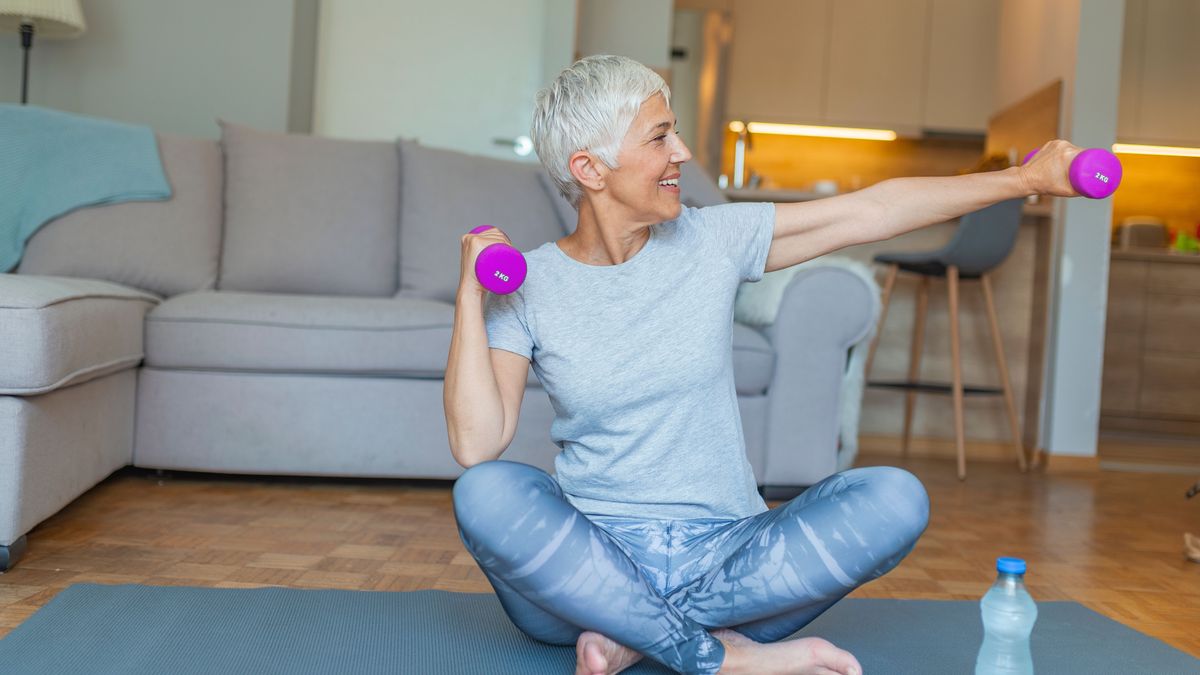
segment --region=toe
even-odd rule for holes
[[[824,655],[823,653],[825,666],[838,673],[846,675],[861,675],[862,671],[861,665],[853,655],[846,651],[830,645],[829,649]]]

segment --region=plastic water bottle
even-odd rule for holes
[[[1024,586],[1025,561],[1017,558],[1003,557],[997,559],[998,578],[981,600],[981,615],[984,628],[984,638],[977,657],[975,675],[1030,675],[1034,672],[1030,644],[1030,636],[1037,617],[1037,606]]]

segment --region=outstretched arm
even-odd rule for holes
[[[1004,200],[1037,194],[1076,196],[1067,176],[1070,162],[1081,149],[1064,141],[1051,141],[1026,165],[997,171],[946,177],[904,178],[889,179],[853,193],[809,202],[777,204],[773,239],[766,263],[766,272],[782,269],[851,245],[884,240],[930,225],[950,220]]]

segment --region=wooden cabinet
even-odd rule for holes
[[[1145,285],[1149,262],[1131,261],[1113,259],[1110,266],[1104,361],[1102,377],[1101,412],[1136,416],[1138,409],[1138,392],[1140,385]]]
[[[868,0],[838,0],[834,3],[831,26],[825,122],[842,126],[891,127],[916,132],[922,123],[924,77],[927,42],[928,0],[894,0],[884,3]]]
[[[1111,264],[1103,379],[1101,397],[1102,429],[1200,435],[1200,257],[1180,257],[1162,253],[1114,252]]]
[[[731,52],[727,112],[730,119],[778,122],[818,122],[822,120],[831,5],[828,0],[736,0],[733,5],[734,33]]]
[[[983,133],[992,110],[1000,0],[890,0],[732,0],[734,31],[731,53],[729,94],[726,108],[729,119],[892,128],[903,134],[916,135],[922,128]]]
[[[994,106],[1000,14],[1000,0],[932,0],[928,46],[929,50],[922,126],[926,128],[962,132],[982,132],[986,130],[988,119],[996,112]]]
[[[1200,145],[1200,38],[1200,0],[1127,0],[1126,7],[1118,117],[1118,136],[1121,141],[1157,144]]]

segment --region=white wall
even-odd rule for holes
[[[681,137],[694,153],[698,152],[697,134],[699,107],[699,86],[704,45],[704,14],[698,11],[678,10],[673,13],[671,45],[685,49],[686,58],[673,60],[670,85],[671,91],[671,106],[677,117],[677,126]],[[702,159],[697,155],[694,160],[702,164]]]
[[[1099,422],[1109,264],[1112,200],[1073,199],[1062,204],[1057,251],[1058,271],[1055,277],[1054,302],[1051,309],[1051,328],[1044,415],[1044,447],[1053,454],[1096,456]],[[1116,138],[1118,96],[1123,34],[1124,0],[1088,0],[1082,4],[1073,91],[1065,111],[1064,128],[1069,129],[1069,140],[1082,147],[1110,147]]]
[[[494,144],[494,138],[512,138],[529,133],[534,94],[561,68],[569,65],[575,30],[574,4],[563,0],[444,0],[434,3],[415,0],[328,0],[321,4],[313,133],[337,137],[366,139],[415,138],[427,145],[514,159],[511,149]]]
[[[302,62],[312,46],[293,46],[293,26],[307,12],[315,11],[316,0],[204,0],[88,0],[82,3],[88,30],[73,40],[34,40],[30,61],[29,104],[152,126],[157,130],[214,138],[220,134],[215,119],[219,117],[265,129],[282,131],[288,128],[289,116],[303,125],[309,103],[303,95],[292,103],[293,58]],[[22,53],[17,33],[0,38],[0,102],[19,103]]]
[[[596,54],[614,54],[629,57],[655,69],[670,68],[670,44],[672,32],[673,2],[669,0],[580,0],[579,41],[578,51],[581,57]]]
[[[1107,291],[1111,199],[1098,201],[1081,199],[1058,200],[1048,325],[1040,445],[1053,455],[1095,456],[1096,452]],[[1060,126],[1064,138],[1082,147],[1109,147],[1115,139],[1124,5],[1124,0],[1006,0],[1002,9],[996,101],[1004,108],[1061,76],[1064,82],[1063,111]]]

